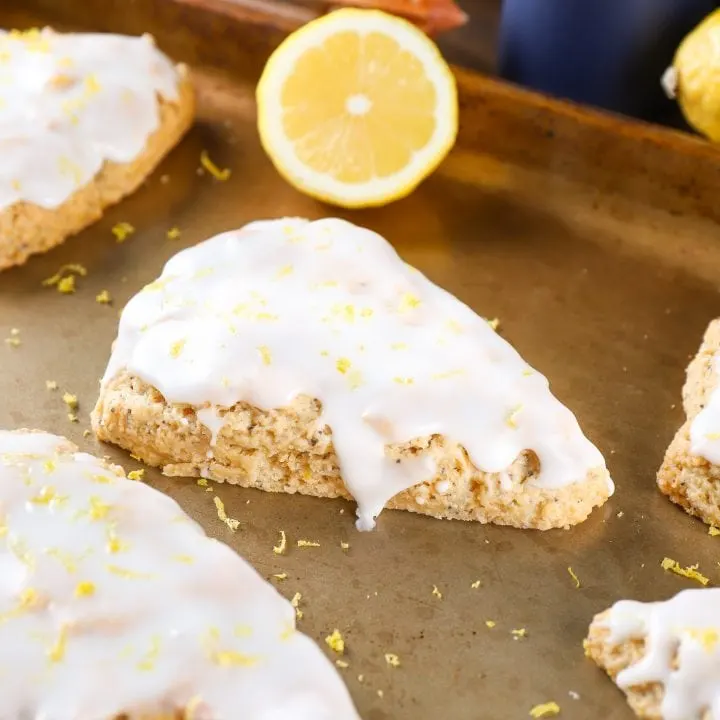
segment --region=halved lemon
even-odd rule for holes
[[[262,144],[278,171],[297,189],[321,200],[345,207],[362,207],[386,204],[411,192],[442,161],[454,143],[457,132],[458,103],[454,76],[433,42],[417,28],[405,20],[374,10],[342,9],[329,14],[304,26],[286,39],[270,57],[257,88],[258,126]]]

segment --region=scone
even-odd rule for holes
[[[98,438],[115,443],[168,475],[195,476],[267,490],[356,499],[360,529],[370,529],[384,506],[437,516],[534,528],[566,527],[582,521],[613,492],[601,453],[584,437],[573,414],[553,397],[543,376],[530,368],[481,316],[403,262],[382,236],[340,220],[287,219],[254,223],[181,252],[168,262],[161,276],[132,299],[123,311],[118,335],[92,419]]]
[[[210,538],[171,499],[141,483],[126,479],[122,469],[81,452],[65,439],[44,433],[0,431],[0,715],[5,720],[44,718],[54,720],[83,718],[129,720],[359,720],[345,687],[329,660],[310,639],[296,631],[294,608],[227,546]]]
[[[672,501],[682,506],[688,512],[715,526],[720,526],[720,394],[718,390],[718,370],[720,366],[720,320],[715,320],[710,323],[699,351],[688,367],[687,380],[683,389],[683,404],[687,419],[676,435],[668,449],[658,475],[658,486]]]
[[[133,37],[105,34],[61,34],[46,30],[0,32],[0,250],[0,270],[24,263],[31,254],[47,251],[100,218],[104,209],[134,191],[183,135],[192,122],[194,109],[193,93],[184,66],[175,66],[156,48],[151,36]]]
[[[627,697],[628,702],[638,717],[653,720],[711,720],[720,716],[720,589],[684,590],[665,602],[645,603],[624,600],[616,603],[613,607],[594,618],[585,644],[586,654],[610,675]]]

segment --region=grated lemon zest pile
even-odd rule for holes
[[[529,715],[533,718],[540,718],[558,715],[560,711],[559,705],[553,701],[536,705],[530,710]]]
[[[112,233],[115,237],[117,243],[122,243],[131,235],[135,232],[135,228],[129,223],[125,222],[120,222],[114,226],[111,230]]]
[[[220,169],[210,158],[206,150],[202,150],[200,157],[201,166],[206,170],[216,179],[223,182],[229,179],[231,175],[231,170],[228,168]]]
[[[443,595],[436,585],[433,585],[432,594],[432,595],[437,597],[438,599],[442,599]]]
[[[144,468],[132,471],[127,474],[127,479],[134,481],[140,481],[144,478],[145,472]]]
[[[172,227],[166,232],[167,239],[172,240],[178,239],[180,237],[181,233],[180,229],[177,227]]]
[[[582,586],[579,579],[573,570],[571,566],[568,566],[567,570],[573,580],[575,584],[576,589],[578,589]]]
[[[400,666],[401,664],[399,657],[395,654],[391,653],[386,653],[384,657],[385,657],[386,663],[390,666],[396,668]]]
[[[698,564],[690,566],[684,568],[680,566],[678,562],[670,558],[666,557],[661,561],[661,567],[665,570],[671,571],[675,574],[694,580],[705,586],[709,583],[709,579],[697,571]]]
[[[326,644],[335,652],[342,655],[345,649],[345,643],[343,637],[338,629],[334,629],[332,633],[325,638]]]
[[[280,530],[280,540],[279,544],[273,547],[273,553],[280,555],[285,553],[287,546],[287,540],[285,532],[282,530]]]
[[[320,547],[320,543],[312,541],[304,540],[303,541],[302,539],[297,541],[297,547],[301,548],[316,547]]]
[[[227,525],[231,532],[235,532],[240,525],[240,521],[229,517],[226,513],[223,501],[218,496],[214,496],[214,503],[217,509],[218,518]]]

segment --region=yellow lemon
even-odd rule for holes
[[[321,200],[345,207],[379,206],[409,194],[442,161],[454,143],[457,132],[458,103],[454,77],[432,41],[408,21],[374,10],[342,9],[315,20],[289,36],[270,57],[257,88],[258,124],[261,142],[278,171],[297,189]]]
[[[670,96],[676,96],[687,122],[713,141],[720,141],[720,10],[715,10],[683,40],[676,53],[672,66],[666,73],[663,79],[663,83]]]

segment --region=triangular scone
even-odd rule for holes
[[[134,191],[191,125],[194,108],[193,94],[183,66],[175,67],[154,45],[151,36],[133,37],[105,34],[59,34],[49,29],[21,32],[0,30],[0,253],[0,270],[23,263],[30,255],[48,250],[101,217],[104,209]]]
[[[160,278],[135,296],[126,307],[92,422],[99,439],[118,444],[168,475],[197,476],[267,490],[356,498],[360,529],[369,529],[384,506],[437,516],[536,528],[566,527],[581,521],[612,492],[612,484],[599,451],[583,435],[573,414],[550,394],[546,378],[533,370],[481,317],[405,263],[381,236],[343,221],[289,219],[254,223],[183,251],[168,262]]]
[[[699,351],[688,367],[687,380],[683,389],[683,404],[687,419],[676,435],[669,447],[658,475],[658,485],[661,491],[687,511],[709,524],[720,527],[720,394],[718,381],[720,366],[720,320],[715,320],[710,323]]]
[[[720,717],[720,589],[695,589],[683,591],[665,602],[646,603],[624,600],[594,618],[585,645],[586,654],[610,675],[627,697],[628,703],[639,717],[654,720],[712,720]]]
[[[122,469],[80,452],[65,439],[44,433],[0,431],[0,660],[1,716],[8,720],[39,717],[55,720],[78,718],[183,718],[197,720],[280,720],[359,720],[346,688],[330,662],[310,639],[296,631],[294,607],[226,545],[211,539],[170,498],[143,484],[126,479]]]

